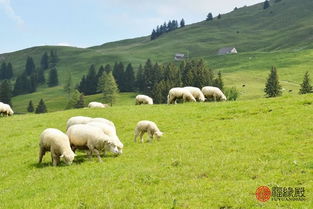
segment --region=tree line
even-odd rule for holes
[[[154,28],[153,30],[150,37],[151,40],[154,40],[163,34],[169,32],[176,30],[178,27],[179,29],[178,21],[176,20],[169,20],[168,23],[164,22],[163,25],[158,25],[155,30]],[[183,18],[180,22],[180,28],[185,27],[185,21]]]

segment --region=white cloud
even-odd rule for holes
[[[23,26],[25,23],[23,19],[15,13],[15,12],[11,5],[11,1],[9,0],[0,0],[0,8],[1,6],[4,10],[7,16],[11,19],[15,21],[18,25],[19,26]]]
[[[58,46],[67,46],[71,47],[72,45],[66,42],[62,42],[55,44]]]

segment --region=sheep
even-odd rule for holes
[[[104,134],[102,130],[100,128],[96,127],[86,124],[77,124],[72,126],[67,130],[67,134],[69,138],[72,147],[74,151],[77,149],[89,150],[88,156],[89,155],[90,156],[94,152],[97,156],[100,162],[102,162],[102,160],[100,156],[100,151],[104,151],[104,155],[106,151],[110,151],[115,154],[121,154],[117,147],[110,139],[108,135]]]
[[[11,107],[10,106],[10,105],[0,102],[0,114],[2,114],[8,116],[12,116],[14,113]]]
[[[89,108],[105,108],[109,106],[107,104],[103,104],[99,102],[90,102],[88,105]]]
[[[115,126],[113,122],[107,119],[101,118],[93,118],[88,122],[97,122],[106,124],[111,126],[115,129],[113,130],[116,130]]]
[[[143,143],[143,134],[147,132],[149,137],[149,141],[153,141],[152,140],[154,137],[158,139],[159,141],[159,139],[163,134],[159,129],[155,123],[151,121],[145,120],[143,120],[138,122],[135,129],[135,133],[134,142],[137,142],[136,138],[137,140],[138,135],[140,135],[141,143]]]
[[[216,101],[226,101],[227,99],[225,95],[223,93],[219,88],[210,86],[205,86],[207,87],[203,87],[202,90],[203,93],[206,98],[213,98],[215,102]]]
[[[197,101],[204,102],[205,100],[205,98],[202,92],[199,88],[195,87],[187,86],[188,87],[184,87],[184,89],[187,89]]]
[[[135,103],[136,105],[147,104],[152,105],[153,103],[153,99],[151,97],[144,95],[137,95],[136,98],[136,103]]]
[[[172,88],[172,90],[171,88],[167,97],[168,103],[169,104],[176,104],[176,99],[178,99],[182,98],[184,101],[185,102],[187,101],[196,102],[196,100],[193,96],[187,89],[181,88]]]
[[[85,124],[91,121],[92,119],[91,117],[81,116],[73,116],[75,117],[70,117],[72,118],[68,119],[67,124],[67,131],[69,127],[73,125],[80,124]]]
[[[60,158],[63,158],[65,162],[69,165],[72,164],[73,159],[74,161],[75,154],[71,149],[69,140],[68,136],[61,131],[57,129],[52,128],[48,128],[43,131],[40,136],[40,140],[39,144],[40,148],[39,155],[39,165],[42,161],[42,159],[46,152],[50,151],[53,165],[54,166],[58,165],[60,161]]]
[[[103,132],[105,134],[109,136],[110,140],[111,141],[116,145],[120,153],[122,153],[123,145],[123,144],[118,137],[116,133],[116,129],[110,125],[105,123],[95,122],[90,122],[86,124],[100,128]]]

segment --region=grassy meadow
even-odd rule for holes
[[[312,142],[313,137],[312,116],[313,95],[297,96],[288,96],[272,99],[259,99],[236,102],[141,106],[130,105],[126,106],[116,106],[105,109],[81,109],[55,112],[40,115],[28,114],[4,118],[0,118],[1,124],[0,129],[2,145],[0,149],[0,209],[28,208],[139,208],[233,208],[313,208],[312,196],[313,186],[312,173],[313,165]],[[121,156],[115,157],[110,154],[104,157],[104,163],[99,163],[96,158],[88,159],[84,153],[79,153],[71,166],[52,167],[49,152],[45,157],[42,165],[37,165],[39,135],[45,128],[52,127],[65,131],[65,125],[68,118],[78,115],[107,118],[114,121],[119,136],[125,147]],[[258,187],[262,186],[305,187],[306,201],[302,202],[271,201],[264,203],[258,202],[255,197],[255,192]],[[133,131],[137,122],[144,119],[155,121],[165,134],[160,140],[142,144],[133,142]]]

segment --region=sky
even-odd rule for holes
[[[187,25],[204,20],[209,12],[212,12],[214,16],[232,11],[236,7],[248,6],[265,1],[263,0],[160,0],[155,1],[143,0],[37,0],[0,0],[0,53],[11,52],[35,46],[50,45],[59,45],[81,47],[87,47],[99,45],[109,42],[126,39],[150,35],[153,28],[159,25],[174,19],[180,21],[183,17]]]

